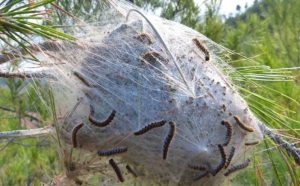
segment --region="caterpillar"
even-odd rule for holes
[[[250,161],[250,159],[247,159],[245,162],[237,165],[234,165],[230,168],[224,173],[224,176],[227,176],[236,171],[247,167],[249,165]]]
[[[241,122],[238,116],[234,116],[234,118],[237,123],[240,127],[241,128],[246,131],[249,132],[254,132],[254,129],[245,125],[245,124]]]
[[[198,170],[203,171],[208,169],[204,166],[198,165],[188,165],[188,167],[195,170]]]
[[[155,122],[151,123],[146,126],[143,128],[135,132],[134,131],[134,135],[140,135],[144,134],[152,129],[160,127],[162,127],[166,122],[165,120],[161,120],[163,121]]]
[[[83,83],[87,86],[90,87],[92,87],[92,85],[84,78],[82,74],[76,71],[75,70],[73,74]]]
[[[113,110],[107,119],[103,121],[99,121],[95,118],[92,116],[93,112],[92,108],[89,116],[89,121],[94,125],[98,127],[104,127],[110,124],[113,119],[114,119],[116,112],[117,111]]]
[[[221,159],[222,157],[221,161],[217,167],[212,171],[211,172],[211,173],[214,177],[221,169],[223,169],[226,164],[226,158],[227,160],[226,155],[223,145],[222,147],[222,145],[218,145],[219,150],[221,155]]]
[[[167,136],[165,139],[163,147],[163,159],[165,160],[167,158],[168,150],[170,144],[174,136],[176,131],[175,124],[174,122],[169,122],[169,126],[170,126],[168,135]]]
[[[194,181],[197,181],[209,175],[209,173],[207,170],[206,172],[200,175],[195,178],[194,177]]]
[[[202,44],[197,38],[195,38],[192,40],[197,47],[203,52],[205,56],[205,60],[208,61],[210,60],[210,55],[208,49],[203,45]]]
[[[138,177],[135,171],[128,165],[126,165],[126,167],[127,171],[133,175],[134,177]]]
[[[82,123],[79,124],[73,128],[72,133],[72,143],[74,148],[77,148],[78,144],[77,143],[77,135],[78,131],[85,125]]]
[[[144,61],[151,64],[156,64],[154,63],[158,61],[158,60],[163,62],[167,62],[167,59],[166,59],[157,52],[152,50],[151,51],[145,52],[142,56],[142,61]]]
[[[226,170],[228,166],[229,166],[232,159],[234,155],[235,151],[235,147],[231,147],[231,148],[227,161],[225,166],[224,167]]]
[[[120,182],[124,182],[124,179],[122,175],[121,171],[114,160],[112,158],[111,160],[110,158],[109,163],[114,170]]]
[[[246,142],[245,145],[248,146],[255,145],[259,143],[259,141],[255,141],[253,142]]]
[[[223,145],[223,146],[227,146],[230,142],[232,137],[232,125],[227,121],[222,121],[221,124],[224,125],[227,129],[226,137],[225,142]]]
[[[146,33],[143,33],[139,34],[137,37],[136,35],[136,39],[144,43],[149,44],[147,45],[153,44],[153,42],[151,36]]]
[[[97,153],[99,156],[109,156],[117,154],[121,154],[122,153],[127,152],[128,148],[127,150],[127,147],[116,147],[118,148],[114,148],[109,150],[98,150]]]

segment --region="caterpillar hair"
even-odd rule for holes
[[[199,165],[188,165],[188,167],[194,170],[198,170],[202,171],[207,170],[207,167]]]
[[[84,78],[82,74],[76,71],[73,73],[83,84],[84,84],[89,87],[92,87],[92,85]]]
[[[217,167],[211,172],[214,177],[221,169],[223,169],[226,164],[226,159],[227,159],[225,151],[223,146],[222,145],[218,145],[218,148],[220,152],[221,156],[221,161]]]
[[[209,172],[207,170],[206,172],[200,175],[195,178],[194,177],[194,181],[197,181],[207,176],[209,176]]]
[[[116,112],[117,111],[113,110],[107,119],[103,121],[99,121],[95,118],[92,116],[93,112],[93,110],[91,110],[89,117],[89,121],[94,125],[98,127],[104,127],[110,124],[113,119],[114,119]]]
[[[77,148],[78,144],[77,143],[77,135],[78,131],[85,125],[82,123],[79,124],[73,128],[72,133],[72,143],[74,148]]]
[[[231,161],[233,158],[235,151],[235,147],[231,147],[231,149],[226,163],[224,167],[226,170],[229,165],[230,165]]]
[[[113,159],[111,159],[110,158],[109,163],[114,170],[120,182],[124,182],[124,179],[122,175],[121,171]]]
[[[170,126],[168,135],[167,136],[164,142],[163,149],[163,159],[165,160],[167,158],[168,150],[170,144],[174,136],[176,131],[175,124],[174,122],[169,122],[169,126]]]
[[[210,60],[210,55],[208,49],[196,38],[195,38],[192,40],[197,47],[203,52],[205,56],[205,60],[208,61]]]
[[[227,146],[230,142],[232,137],[232,125],[227,121],[222,121],[221,124],[224,125],[227,129],[226,137],[225,142],[223,145],[223,146]]]
[[[161,120],[163,121],[155,122],[151,123],[146,126],[143,128],[135,132],[134,135],[140,135],[144,134],[152,129],[160,127],[162,127],[166,122],[165,120]]]
[[[127,168],[128,173],[132,174],[134,177],[138,177],[135,171],[128,165],[126,165],[126,170]]]
[[[118,147],[108,150],[98,150],[97,153],[99,156],[109,156],[123,153],[127,152],[128,148],[127,150],[127,147]]]
[[[248,146],[256,145],[260,142],[259,141],[255,141],[253,142],[246,142],[245,145]]]
[[[234,165],[225,172],[224,175],[227,176],[234,172],[238,170],[240,170],[247,167],[249,165],[250,161],[250,159],[247,159],[244,163],[236,165]]]
[[[237,123],[240,127],[241,128],[246,131],[249,132],[254,132],[254,129],[245,125],[245,124],[241,122],[238,116],[234,116],[234,118]]]

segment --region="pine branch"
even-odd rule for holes
[[[260,123],[259,126],[263,133],[268,136],[277,144],[281,147],[285,149],[290,155],[292,155],[295,161],[299,166],[300,164],[300,149],[297,148],[293,145],[286,141],[278,134],[274,132],[273,131],[273,130],[265,125],[266,124]]]
[[[36,120],[34,121],[40,122],[41,120],[36,117],[32,115],[28,114],[25,113],[24,116],[29,118],[31,120]],[[4,111],[10,112],[17,113],[17,111],[13,109],[1,106],[0,105],[0,109]]]
[[[8,131],[0,132],[0,139],[18,138],[21,139],[21,138],[25,138],[38,137],[49,136],[55,133],[53,132],[55,131],[53,127],[43,127],[45,128],[40,128],[24,130],[18,130]]]

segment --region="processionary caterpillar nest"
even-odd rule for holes
[[[192,37],[183,33],[172,35],[165,29],[160,29],[160,33],[164,36],[166,42],[175,56],[176,60],[184,75],[186,84],[182,79],[172,59],[164,60],[157,58],[155,62],[142,63],[140,57],[147,51],[152,50],[159,51],[163,57],[168,55],[150,26],[139,20],[125,23],[115,27],[110,33],[106,33],[101,39],[95,38],[90,38],[90,43],[85,42],[85,49],[76,49],[67,55],[83,59],[67,59],[69,64],[58,68],[70,76],[65,79],[71,79],[73,100],[67,101],[75,105],[77,98],[84,98],[67,124],[72,126],[77,121],[85,122],[86,127],[82,128],[76,139],[79,143],[81,148],[95,153],[116,156],[135,169],[138,165],[137,173],[143,175],[143,180],[152,179],[158,183],[186,185],[193,184],[200,185],[209,183],[214,184],[221,183],[224,176],[224,166],[236,160],[227,161],[226,156],[230,154],[230,148],[241,149],[235,152],[234,159],[244,154],[243,148],[248,131],[241,130],[234,117],[230,115],[239,116],[239,120],[245,125],[254,130],[259,138],[261,134],[257,125],[258,121],[249,110],[247,105],[225,76],[218,72],[212,54],[209,61],[205,61],[199,51],[193,45]],[[152,44],[137,39],[135,35],[145,32],[155,39]],[[121,175],[119,171],[124,172],[125,165],[118,164],[117,174],[118,180],[132,179],[133,177]],[[188,165],[194,163],[208,167],[203,171],[195,172]],[[95,119],[91,119],[91,117],[101,121],[110,121],[102,128],[95,126]],[[73,77],[71,71],[78,71],[82,75],[80,79]],[[118,149],[112,151],[108,150],[121,146],[124,150],[120,154]],[[223,120],[230,122],[231,126],[221,125]],[[222,110],[222,105],[226,105],[226,111]],[[92,115],[89,111],[90,107],[94,109]],[[200,34],[193,37],[202,37]],[[69,133],[67,127],[65,133]],[[65,142],[69,143],[67,137]]]

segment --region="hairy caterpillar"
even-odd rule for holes
[[[134,177],[138,177],[135,171],[128,165],[126,165],[126,167],[127,171],[133,175]]]
[[[72,133],[72,143],[74,148],[77,148],[78,144],[77,143],[77,135],[78,131],[85,125],[82,123],[79,124],[73,128]]]
[[[196,170],[198,170],[203,171],[208,169],[204,166],[198,165],[189,165],[189,168]]]
[[[137,39],[142,42],[148,44],[148,45],[153,44],[153,40],[151,36],[146,33],[143,33],[139,34],[137,37],[136,35],[136,39]]]
[[[222,169],[223,169],[226,164],[226,158],[227,160],[226,155],[223,145],[222,147],[222,145],[218,145],[218,148],[220,152],[221,156],[221,161],[217,167],[210,173],[214,176]]]
[[[163,147],[163,159],[165,160],[167,158],[168,150],[170,144],[174,136],[176,131],[175,124],[174,122],[169,122],[169,126],[170,126],[168,135],[167,136],[165,139]]]
[[[195,178],[194,177],[194,181],[197,181],[207,176],[209,176],[209,172],[207,170],[206,172],[200,175]]]
[[[152,129],[160,127],[162,127],[166,122],[165,120],[161,120],[163,121],[155,122],[151,123],[146,126],[143,128],[135,132],[134,131],[134,135],[140,135],[144,134]]]
[[[84,78],[82,74],[76,71],[73,73],[75,76],[76,77],[84,84],[89,87],[92,87],[92,85]]]
[[[230,150],[228,158],[226,163],[224,167],[225,169],[229,166],[232,159],[234,155],[235,151],[235,147],[231,147],[231,150]]]
[[[195,38],[192,40],[197,47],[203,52],[205,56],[205,60],[208,61],[210,60],[210,55],[208,49],[196,38]]]
[[[93,112],[92,108],[89,116],[89,121],[94,125],[98,127],[104,127],[110,124],[113,119],[114,119],[116,112],[117,111],[113,110],[107,119],[103,121],[99,121],[95,118],[92,116]]]
[[[255,141],[253,142],[246,142],[245,145],[248,146],[255,145],[259,143],[259,141]]]
[[[223,146],[227,146],[230,142],[232,137],[232,125],[227,121],[222,121],[221,124],[224,125],[227,129],[226,137],[225,142],[223,145]]]
[[[114,160],[112,158],[111,160],[110,158],[109,163],[114,170],[120,182],[124,182],[124,179],[122,175],[121,171]]]
[[[142,61],[144,61],[151,64],[156,64],[154,63],[158,61],[158,60],[166,62],[168,60],[166,59],[162,56],[161,55],[161,54],[155,51],[151,50],[147,52],[145,52],[142,56]]]
[[[249,132],[254,132],[254,129],[245,125],[245,124],[241,122],[239,117],[238,116],[234,116],[234,120],[235,119],[237,123],[240,127],[241,128],[246,131]]]
[[[114,148],[109,150],[98,150],[97,153],[99,156],[109,156],[117,154],[121,154],[122,153],[127,152],[128,148],[127,150],[127,147],[116,147],[118,148]]]
[[[249,165],[250,161],[250,159],[247,159],[245,162],[237,165],[234,165],[225,172],[224,175],[227,176],[236,171],[247,167]]]

